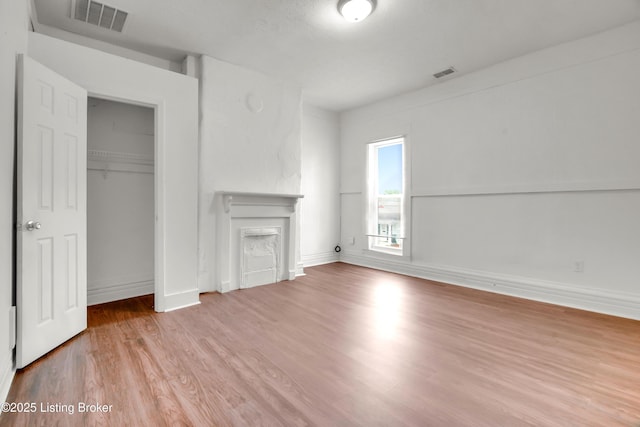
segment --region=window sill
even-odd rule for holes
[[[387,247],[379,246],[373,246],[368,249],[368,251],[378,253],[380,253],[401,257],[405,254],[403,254],[403,249],[396,249]]]

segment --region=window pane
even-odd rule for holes
[[[377,227],[377,233],[380,237],[377,238],[376,245],[397,248],[401,247],[402,240],[397,238],[401,236],[401,209],[402,197],[393,195],[377,197],[377,218],[378,222]]]
[[[369,235],[369,249],[396,255],[403,255],[403,241],[405,229],[404,224],[404,176],[403,163],[404,138],[398,137],[390,139],[372,143],[368,148],[368,174],[367,228]]]
[[[396,144],[379,147],[377,150],[378,165],[378,195],[400,194],[403,192],[402,153],[402,144]]]

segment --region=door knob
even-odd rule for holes
[[[26,231],[31,231],[42,228],[41,227],[41,225],[39,222],[29,221],[25,224]]]

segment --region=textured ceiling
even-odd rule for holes
[[[187,53],[204,54],[298,84],[303,88],[306,101],[324,108],[339,111],[359,106],[397,94],[438,83],[431,74],[453,65],[459,71],[448,79],[524,54],[609,29],[640,18],[640,0],[379,0],[375,11],[367,20],[355,24],[346,22],[337,12],[335,0],[105,0],[104,3],[129,12],[129,18],[122,34],[70,19],[71,0],[33,0],[39,23],[164,58],[179,61]]]

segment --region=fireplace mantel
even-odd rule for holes
[[[298,201],[305,196],[298,194],[266,193],[229,191],[220,191],[215,193],[217,226],[216,239],[217,259],[217,288],[221,293],[242,288],[240,253],[241,230],[248,227],[257,228],[274,227],[282,229],[282,274],[277,280],[293,280],[300,268],[297,262],[298,255],[297,218]]]
[[[265,205],[286,206],[295,208],[299,199],[304,197],[304,195],[298,194],[263,193],[252,192],[219,191],[215,194],[221,197],[225,213],[229,213],[232,205]],[[284,204],[282,201],[284,198]]]

